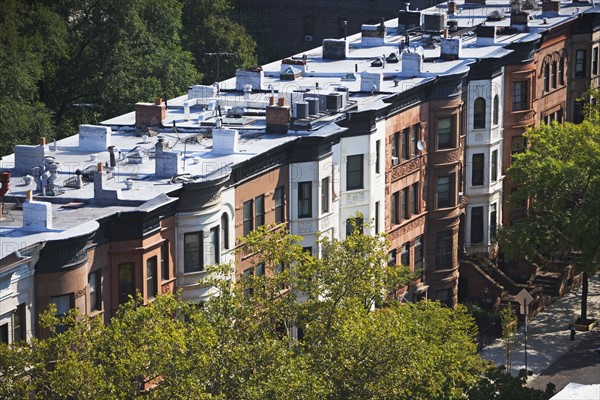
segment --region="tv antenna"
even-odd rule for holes
[[[238,53],[230,52],[208,52],[210,53],[205,53],[205,55],[210,56],[216,56],[217,58],[217,81],[220,81],[220,57],[223,56],[234,56]]]

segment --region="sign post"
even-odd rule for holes
[[[527,347],[527,330],[528,310],[530,303],[534,300],[532,296],[528,293],[526,289],[522,289],[514,298],[519,302],[520,306],[520,311],[524,318],[524,341],[525,369],[526,375],[525,373],[525,378],[527,381],[528,373]]]

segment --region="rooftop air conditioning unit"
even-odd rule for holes
[[[399,161],[399,158],[394,156],[392,156],[392,165],[398,165]]]
[[[306,43],[307,42],[312,42],[313,40],[313,36],[311,35],[305,35],[304,39]]]

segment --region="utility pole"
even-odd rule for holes
[[[219,82],[220,80],[220,57],[223,56],[235,56],[236,54],[237,53],[229,52],[208,52],[210,53],[205,53],[205,55],[210,56],[216,56],[217,58],[217,77],[216,81]]]

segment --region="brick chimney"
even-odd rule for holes
[[[543,1],[542,3],[542,7],[543,15],[546,16],[555,16],[559,14],[560,10],[560,1],[557,1],[549,0],[547,1]]]
[[[361,44],[365,46],[377,46],[381,45],[385,43],[385,35],[387,30],[385,25],[383,21],[380,24],[376,25],[363,24],[361,27]]]
[[[290,107],[285,104],[285,99],[282,97],[278,99],[278,105],[274,105],[274,99],[272,96],[270,99],[270,105],[266,109],[266,121],[267,127],[266,129],[267,133],[282,134],[286,134],[289,128],[290,116]]]
[[[244,90],[244,85],[251,85],[253,90],[261,90],[264,78],[264,73],[263,68],[259,66],[260,67],[256,67],[244,69],[236,69],[236,90],[240,91]]]
[[[166,106],[163,102],[162,98],[157,98],[154,104],[150,103],[135,103],[135,120],[136,128],[140,130],[146,129],[148,127],[159,126],[166,117]]]
[[[496,36],[496,27],[492,26],[478,25],[475,31],[477,39],[476,40],[476,45],[491,45],[495,44]]]
[[[341,60],[347,58],[348,50],[348,41],[341,39],[324,39],[322,43],[322,47],[323,51],[322,56],[323,59],[328,59]]]

